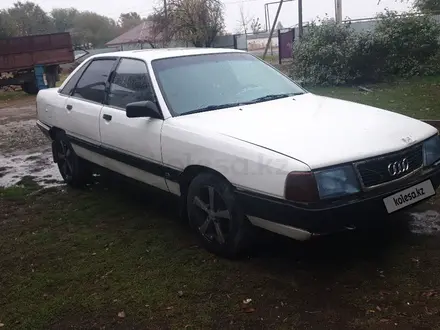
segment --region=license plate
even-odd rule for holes
[[[436,194],[432,184],[430,180],[428,180],[423,182],[392,195],[384,199],[382,199],[389,214],[425,199]]]

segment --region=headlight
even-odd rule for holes
[[[354,194],[360,192],[360,186],[353,168],[350,164],[345,166],[343,166],[331,169],[315,172],[315,176],[317,183],[318,187],[319,195],[321,199],[327,199],[331,198],[340,197],[346,195]]]
[[[429,166],[433,164],[440,159],[440,136],[436,135],[423,143],[424,166]]]

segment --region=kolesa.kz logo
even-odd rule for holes
[[[397,206],[410,201],[420,196],[421,196],[425,195],[424,190],[423,188],[416,188],[413,192],[403,195],[402,194],[398,197],[397,198],[393,198],[393,200],[396,206]]]

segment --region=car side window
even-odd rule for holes
[[[116,70],[113,81],[111,82],[108,100],[108,105],[125,109],[127,104],[134,102],[145,101],[149,100],[154,101],[154,95],[147,70],[146,63],[140,60],[128,59],[121,59],[121,60]]]
[[[77,85],[73,94],[74,97],[82,98],[88,100],[99,103],[103,103],[105,96],[105,88],[110,74],[115,63],[115,59],[98,59],[100,60],[95,60],[89,65],[80,79]]]
[[[71,95],[72,95],[74,89],[78,81],[81,77],[83,73],[88,66],[88,64],[84,64],[67,82],[63,88],[60,92],[61,94],[70,96]]]

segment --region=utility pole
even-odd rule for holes
[[[263,61],[267,53],[269,47],[271,43],[272,36],[275,29],[276,25],[281,9],[283,2],[283,0],[281,0],[279,4],[279,6],[277,10],[276,15],[274,20],[266,46],[263,56]]]
[[[269,2],[264,4],[265,18],[265,31],[268,32],[269,32],[270,24],[269,5],[275,4],[279,4],[279,1],[275,1],[273,2]],[[284,0],[284,2],[290,2],[295,1],[297,0]]]
[[[342,0],[335,0],[335,19],[336,23],[341,24],[342,22]]]
[[[265,11],[266,27],[266,32],[269,31],[270,26],[269,21],[269,9],[268,4],[265,4]]]
[[[303,35],[303,7],[302,0],[298,0],[298,19],[299,37],[300,39]]]

